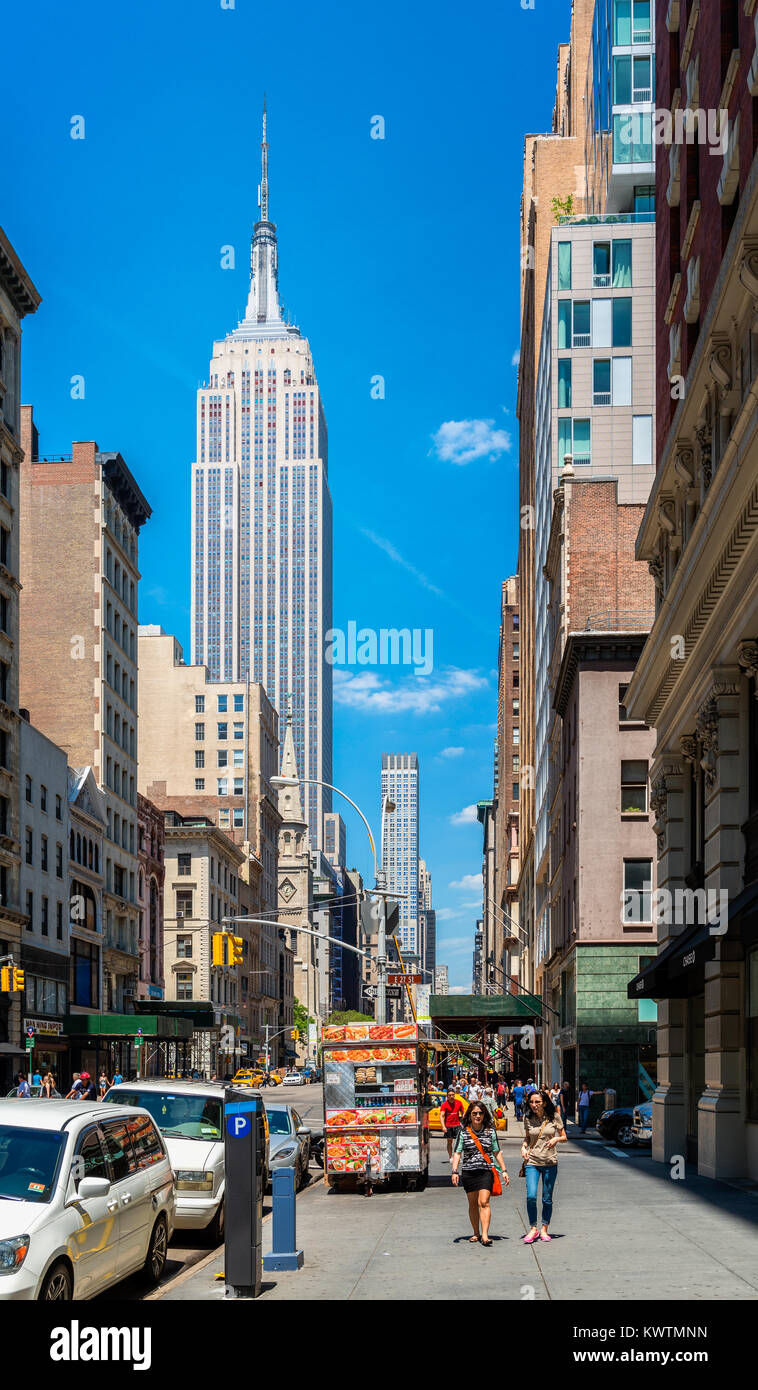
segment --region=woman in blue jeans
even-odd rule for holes
[[[531,1244],[538,1239],[546,1243],[552,1240],[547,1230],[552,1214],[553,1191],[557,1174],[557,1145],[568,1140],[561,1117],[548,1094],[536,1090],[529,1095],[524,1120],[524,1140],[521,1150],[525,1165],[527,1200],[527,1212],[531,1228],[524,1238],[524,1243]],[[537,1221],[537,1201],[540,1179],[542,1180],[542,1223],[540,1228]]]

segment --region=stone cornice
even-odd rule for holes
[[[579,632],[568,634],[554,693],[553,707],[563,719],[579,665],[605,661],[610,662],[626,661],[632,668],[636,665],[645,644],[647,633],[620,633],[604,634]]]

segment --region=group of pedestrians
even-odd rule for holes
[[[119,1071],[109,1080],[106,1070],[102,1067],[97,1083],[88,1071],[73,1072],[71,1089],[65,1094],[65,1099],[78,1100],[102,1100],[112,1085],[116,1085],[124,1081]],[[30,1083],[28,1077],[22,1073],[17,1073],[16,1098],[30,1098],[35,1091],[39,1098],[53,1099],[59,1096],[54,1075],[50,1070],[43,1075],[38,1071],[34,1071]]]
[[[482,1083],[474,1074],[449,1088],[441,1109],[454,1187],[462,1186],[467,1195],[469,1220],[473,1231],[469,1243],[492,1247],[489,1231],[491,1218],[490,1199],[510,1183],[495,1124],[495,1106],[503,1109],[508,1098],[514,1102],[515,1118],[524,1124],[519,1177],[525,1178],[527,1218],[530,1224],[522,1243],[551,1242],[549,1227],[553,1212],[553,1196],[558,1170],[557,1145],[567,1142],[566,1124],[572,1109],[570,1083],[537,1086],[531,1077],[523,1085],[519,1077],[509,1087],[502,1078]],[[586,1133],[593,1090],[583,1081],[577,1096],[577,1110],[581,1132]],[[538,1222],[538,1199],[541,1195],[541,1220]]]

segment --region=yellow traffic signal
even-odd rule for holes
[[[299,1032],[299,1028],[293,1028],[291,1031],[291,1040],[298,1041],[300,1036]]]
[[[12,983],[11,988],[12,992],[23,992],[25,987],[25,978],[24,971],[14,966],[12,970]]]
[[[223,966],[226,962],[225,933],[217,932],[212,935],[212,964],[215,966]]]
[[[11,969],[7,966],[2,966],[0,969],[0,992],[9,992],[11,988]]]
[[[228,937],[229,945],[229,964],[233,966],[243,963],[243,937],[232,935]]]

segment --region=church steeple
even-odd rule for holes
[[[298,785],[280,787],[278,794],[278,807],[283,823],[282,828],[295,827],[305,828],[306,822],[303,816],[300,784],[298,780]],[[292,728],[291,697],[288,697],[288,707],[280,773],[282,777],[299,779],[295,746]]]

